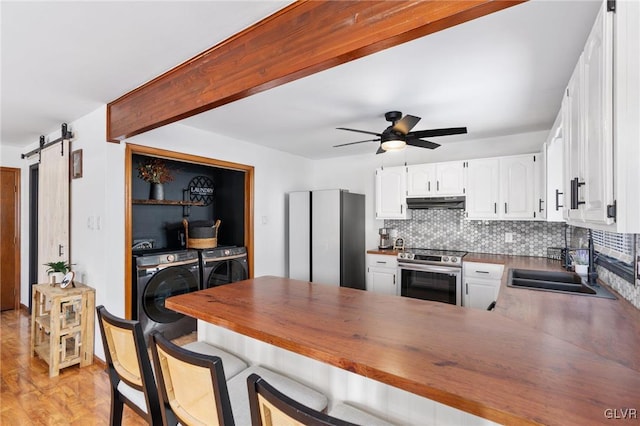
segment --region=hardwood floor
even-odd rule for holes
[[[110,397],[109,379],[102,363],[95,363],[90,366],[81,368],[77,365],[62,369],[58,377],[49,378],[47,364],[37,356],[32,357],[30,353],[30,318],[26,311],[2,311],[0,318],[0,425],[5,426],[42,425],[109,425]],[[125,405],[122,426],[147,425],[139,416]]]

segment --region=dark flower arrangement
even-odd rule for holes
[[[174,178],[171,171],[163,159],[153,158],[153,159],[149,159],[139,164],[137,168],[138,172],[138,177],[147,182],[154,183],[164,183],[171,182]]]

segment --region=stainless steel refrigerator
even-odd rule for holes
[[[344,190],[291,191],[288,195],[288,225],[287,229],[288,267],[288,278],[354,288],[365,289],[365,195],[353,193]]]

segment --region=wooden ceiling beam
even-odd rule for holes
[[[268,89],[444,29],[520,3],[527,0],[498,0],[364,1],[307,0],[296,2],[110,103],[107,106],[107,140],[115,142],[200,113]]]

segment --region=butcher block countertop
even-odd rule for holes
[[[168,308],[300,354],[503,424],[533,424],[582,425],[605,423],[607,415],[628,408],[640,410],[640,371],[637,366],[639,336],[621,336],[612,329],[626,322],[639,322],[638,315],[625,317],[622,300],[614,301],[575,296],[556,301],[522,289],[502,288],[495,312],[475,310],[445,304],[268,276],[168,298],[166,302]],[[522,259],[509,258],[505,266],[539,265]],[[618,317],[617,323],[594,326],[595,321],[607,321]],[[593,346],[612,346],[608,350],[594,351]],[[615,424],[636,422],[638,419],[621,419]],[[579,340],[593,337],[597,340],[588,344]],[[615,310],[619,316],[604,314],[606,310]],[[608,353],[629,351],[636,351],[616,356]]]

